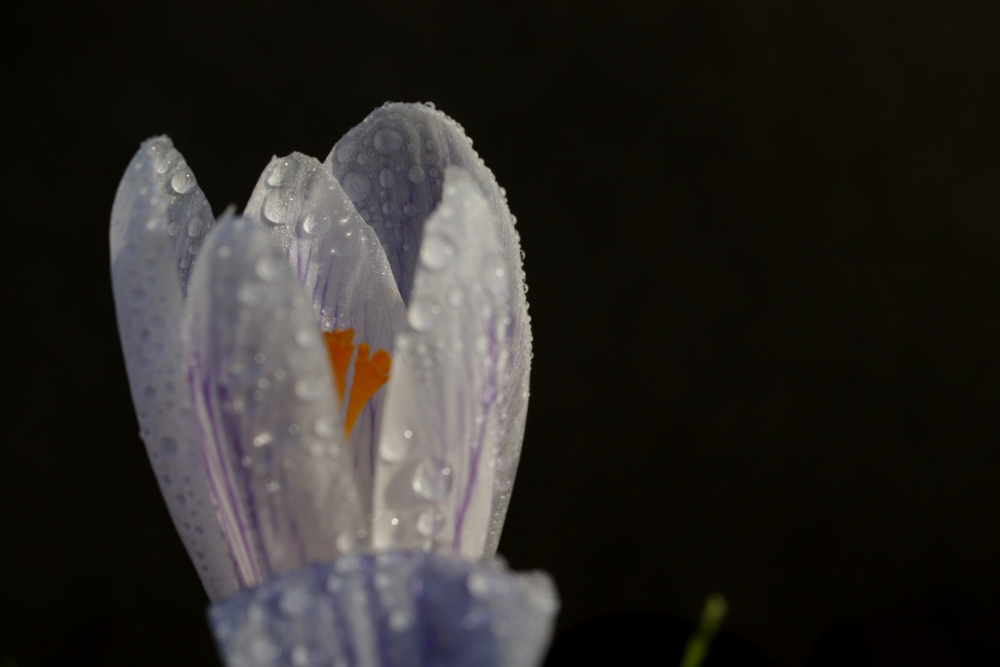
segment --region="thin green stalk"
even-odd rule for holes
[[[711,644],[727,612],[727,604],[725,598],[720,594],[714,593],[707,597],[703,608],[699,624],[690,636],[679,667],[700,667],[705,659]]]

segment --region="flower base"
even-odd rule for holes
[[[223,660],[228,667],[327,666],[527,667],[541,663],[559,604],[552,580],[543,573],[513,574],[497,560],[473,562],[430,553],[411,551],[346,556],[331,564],[310,566],[211,606],[208,616]]]

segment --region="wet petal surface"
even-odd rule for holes
[[[354,345],[365,343],[372,352],[391,350],[396,334],[405,324],[405,310],[384,252],[374,232],[359,215],[342,187],[316,159],[297,153],[273,160],[261,175],[244,215],[266,229],[284,252],[311,302],[316,316],[324,331],[352,331]],[[349,442],[364,517],[371,513],[371,483],[374,467],[374,445],[378,436],[384,392],[377,392],[363,407],[351,429]],[[349,350],[341,382],[352,385],[357,371]],[[340,416],[347,412],[350,403],[343,384]]]
[[[207,234],[215,223],[215,218],[208,200],[198,185],[193,171],[167,137],[158,137],[147,142],[152,155],[156,183],[167,205],[167,217],[166,226],[167,234],[172,240],[172,245],[182,292],[186,294],[189,278],[196,256]]]
[[[211,599],[220,599],[239,589],[229,551],[216,520],[198,438],[193,422],[181,336],[184,305],[174,243],[169,234],[171,199],[163,189],[162,153],[169,140],[161,137],[144,143],[129,166],[118,189],[112,213],[111,238],[112,275],[118,324],[130,385],[143,440],[171,516]]]
[[[327,359],[312,307],[293,272],[266,232],[253,222],[225,217],[209,238],[192,278],[185,329],[190,387],[220,521],[236,561],[241,587],[253,586],[311,562],[334,560],[364,539],[351,467],[336,421],[336,407]]]
[[[528,367],[519,367],[518,328],[520,286],[505,258],[503,240],[497,232],[495,215],[474,179],[465,170],[448,168],[442,204],[426,224],[408,314],[408,329],[397,338],[394,375],[388,393],[376,474],[374,544],[378,549],[407,548],[438,549],[476,558],[495,550],[523,435]]]

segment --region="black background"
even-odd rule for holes
[[[385,100],[431,100],[463,125],[507,192],[522,236],[535,340],[531,403],[521,467],[500,550],[517,569],[543,568],[554,575],[564,600],[552,664],[589,664],[572,657],[652,647],[651,664],[676,665],[684,634],[708,592],[724,592],[731,608],[714,664],[1000,665],[1000,354],[1000,5],[993,2],[670,2],[614,2],[589,10],[569,1],[474,3],[246,1],[209,4],[177,2],[25,3],[4,18],[4,190],[4,428],[0,451],[0,665],[218,665],[203,617],[206,599],[165,511],[139,439],[116,336],[108,268],[107,225],[117,181],[143,138],[171,134],[218,213],[230,202],[242,207],[268,158],[297,150],[323,159],[339,137]]]

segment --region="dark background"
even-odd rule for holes
[[[731,606],[714,664],[827,665],[1000,665],[1000,317],[1000,4],[993,2],[703,2],[612,2],[590,11],[570,1],[472,3],[251,1],[215,3],[176,2],[24,3],[4,20],[4,304],[5,398],[0,464],[0,665],[218,665],[204,619],[206,600],[161,502],[137,432],[116,335],[108,267],[107,225],[117,182],[141,140],[170,133],[218,213],[230,202],[242,207],[268,158],[297,150],[323,159],[339,137],[384,100],[431,100],[463,125],[507,192],[522,236],[535,339],[531,405],[521,467],[500,550],[518,569],[541,568],[554,574],[564,602],[552,664],[589,664],[573,657],[652,647],[651,664],[673,665],[706,593],[724,592]],[[642,664],[626,656],[605,664]]]

